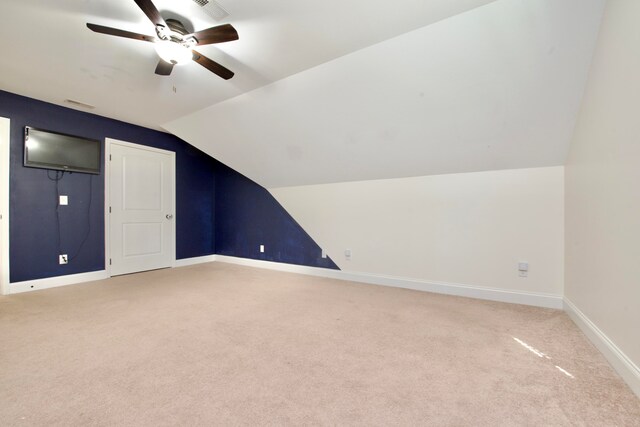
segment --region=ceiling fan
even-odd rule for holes
[[[155,26],[157,37],[145,35],[90,23],[86,24],[88,28],[95,32],[154,43],[156,51],[161,58],[155,70],[156,74],[166,76],[171,74],[174,65],[188,63],[191,59],[222,78],[227,80],[233,77],[234,73],[228,69],[194,50],[194,46],[199,46],[236,40],[239,38],[237,32],[233,26],[229,24],[220,25],[193,33],[189,33],[181,22],[175,19],[164,20],[151,0],[133,0],[140,8]]]

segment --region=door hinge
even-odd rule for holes
[[[110,162],[112,160],[112,156],[110,153],[109,158]]]
[[[109,259],[109,265],[112,265],[112,259]]]
[[[111,205],[109,208],[109,213],[113,212],[112,211]]]

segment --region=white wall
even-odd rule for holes
[[[563,292],[563,167],[538,168],[470,173],[280,188],[270,190],[273,195],[315,240],[323,247],[342,270],[415,279],[431,282],[441,282],[562,296]],[[528,261],[530,265],[529,278],[518,277],[517,261]],[[347,247],[352,250],[352,260],[345,260],[344,251]]]
[[[8,239],[9,233],[9,160],[10,134],[10,120],[7,118],[0,117],[0,217],[0,294],[7,294],[9,282],[9,243]]]
[[[631,361],[630,368],[635,363],[635,380],[625,377],[640,396],[640,265],[640,24],[640,2],[633,0],[610,0],[607,5],[586,92],[566,167],[566,298]]]

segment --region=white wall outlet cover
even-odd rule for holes
[[[67,264],[68,262],[68,255],[66,254],[62,254],[60,255],[59,256],[59,264]]]
[[[350,249],[346,249],[344,253],[346,259],[350,259],[351,258],[351,254],[352,254]]]
[[[529,264],[526,262],[519,262],[518,265],[518,270],[521,271],[528,271],[529,267]]]
[[[68,205],[68,196],[66,195],[60,195],[59,198],[59,204],[62,205]]]
[[[322,249],[321,252],[321,258],[327,258],[327,255],[324,249]]]
[[[259,247],[260,253],[264,253],[265,249],[264,250],[264,245],[260,245],[260,249]]]

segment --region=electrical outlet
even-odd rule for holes
[[[59,264],[68,264],[68,255],[66,254],[63,254],[59,255]]]
[[[69,199],[67,195],[60,195],[59,198],[59,205],[64,206],[68,205],[69,203]]]
[[[259,248],[260,252],[260,253],[264,253],[265,251],[264,245],[261,244]]]
[[[528,277],[529,266],[528,262],[520,262],[518,263],[519,277]]]
[[[351,249],[346,249],[344,253],[345,255],[345,259],[347,260],[351,260],[351,257],[352,253]]]

